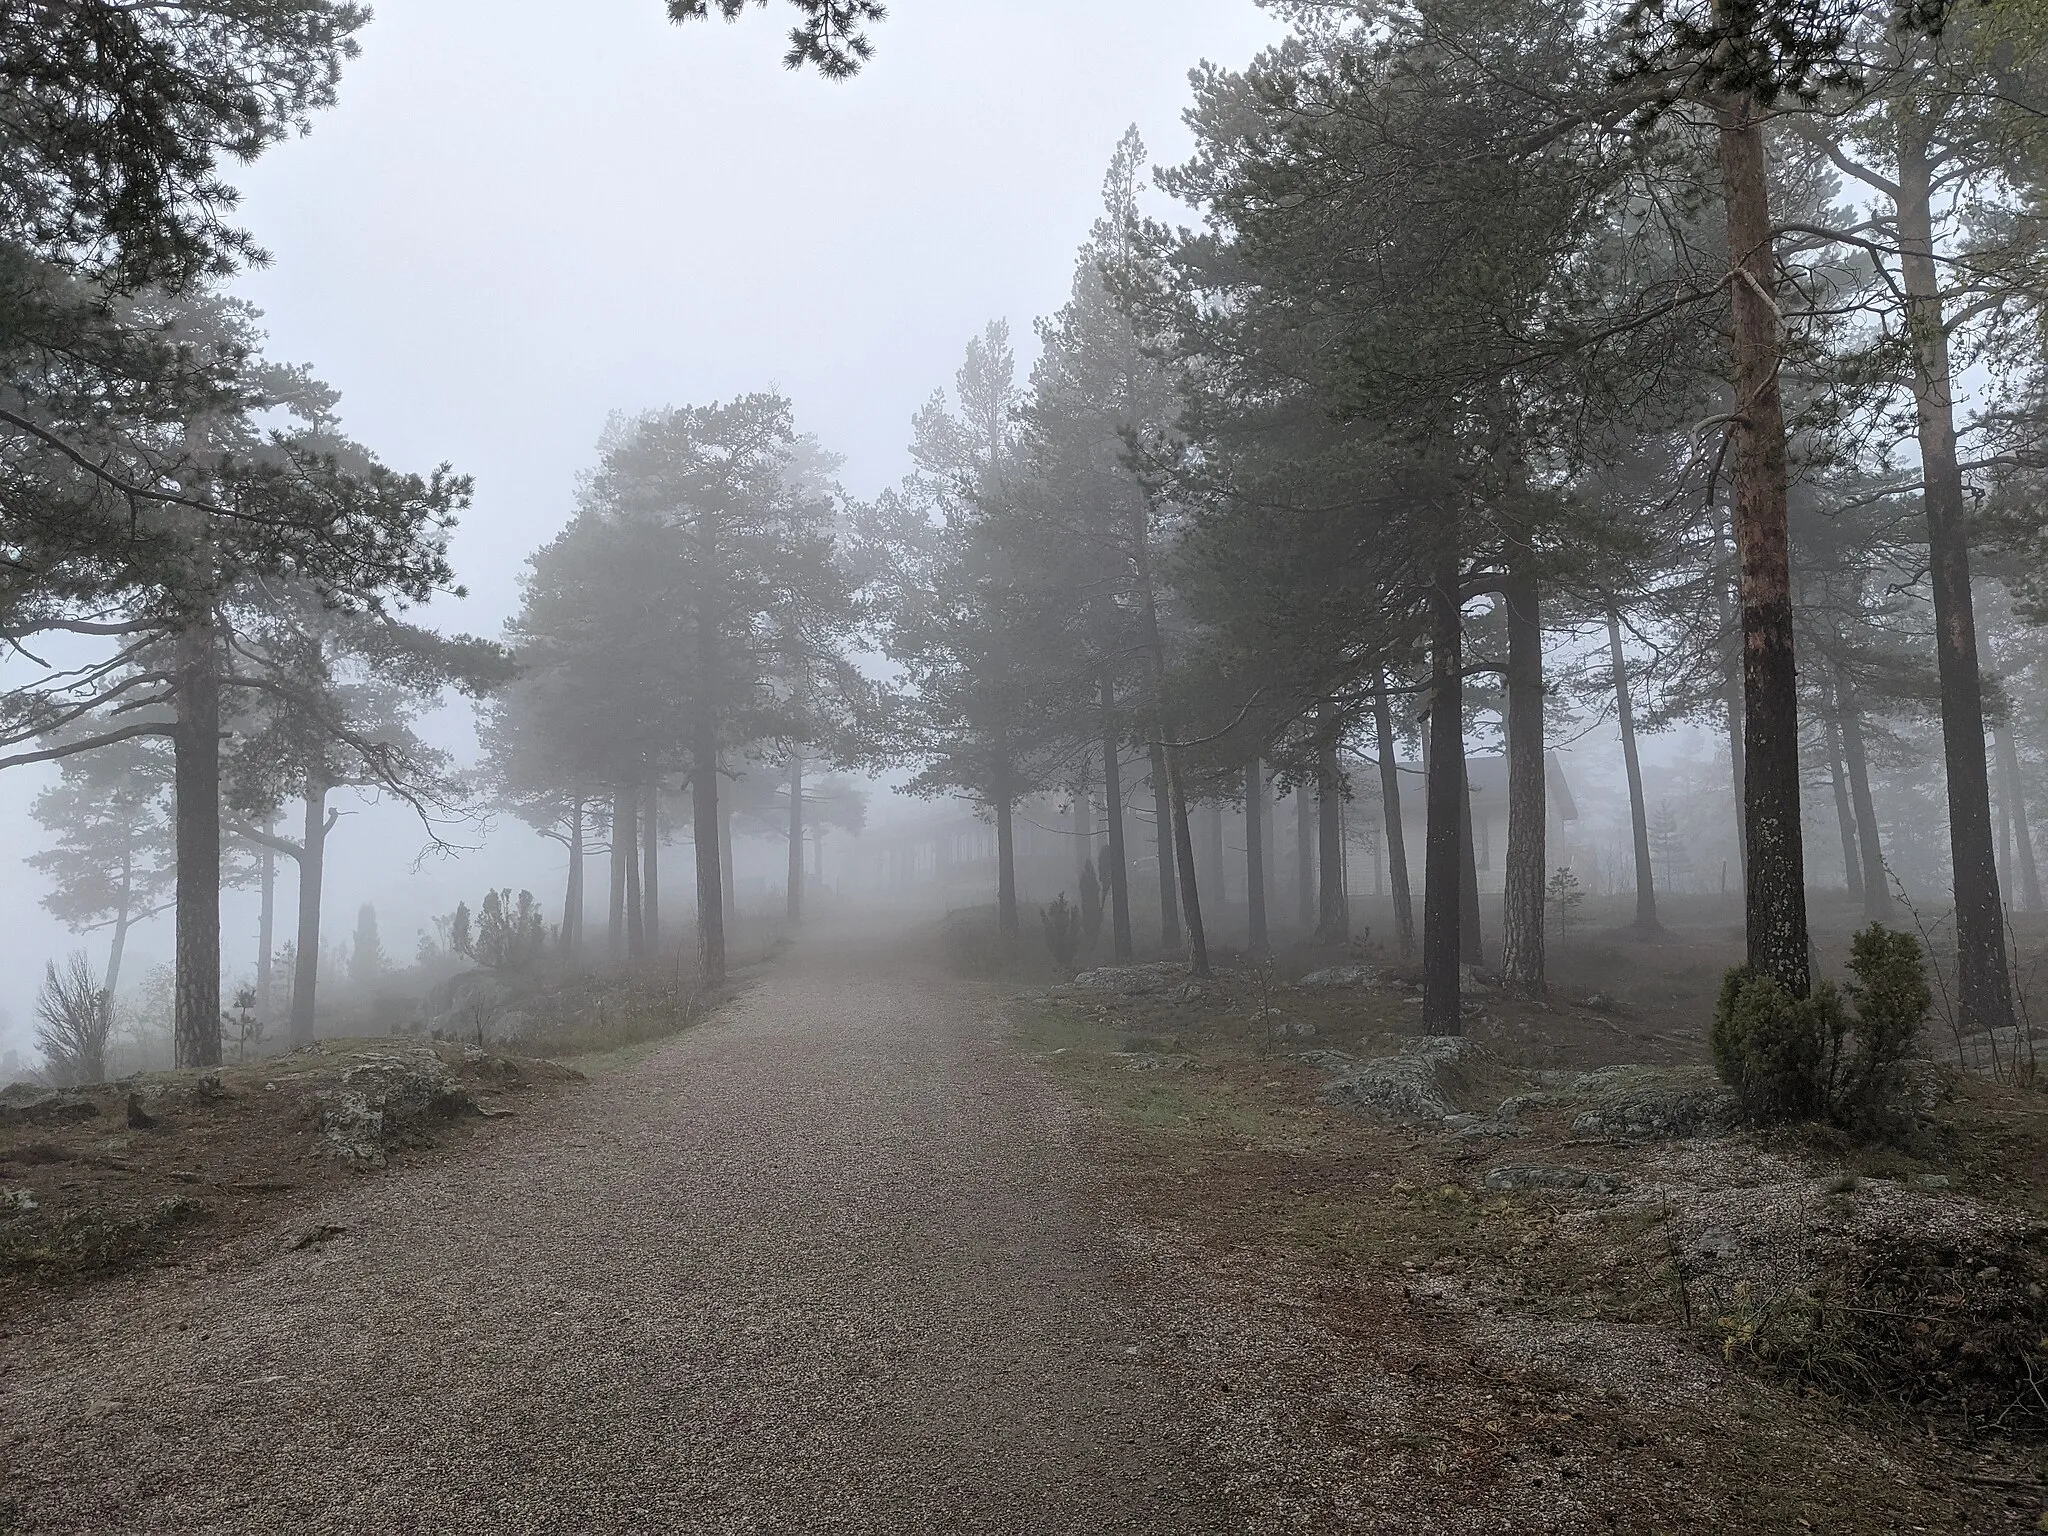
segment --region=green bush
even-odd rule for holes
[[[1875,924],[1854,936],[1849,967],[1854,979],[1846,989],[1856,1008],[1857,1053],[1839,1069],[1833,1091],[1835,1120],[1853,1133],[1868,1136],[1893,1136],[1911,1127],[1913,1095],[1906,1068],[1933,1000],[1921,946],[1916,937]]]
[[[1746,1116],[1757,1123],[1823,1117],[1853,1135],[1866,1138],[1896,1137],[1912,1126],[1912,1096],[1906,1068],[1933,1000],[1919,943],[1914,937],[1873,924],[1854,938],[1849,966],[1853,979],[1847,989],[1853,1017],[1832,983],[1822,982],[1807,999],[1793,998],[1777,981],[1737,967],[1724,978],[1710,1039],[1715,1070],[1734,1090]]]
[[[1053,903],[1041,910],[1041,918],[1047,945],[1055,964],[1063,975],[1072,975],[1083,938],[1083,920],[1081,912],[1070,905],[1063,891]]]
[[[1823,982],[1808,999],[1793,998],[1774,978],[1757,976],[1739,967],[1725,977],[1710,1039],[1716,1071],[1734,1090],[1747,1118],[1760,1122],[1810,1117],[1824,1109],[1828,1061],[1837,1051],[1843,1020],[1839,999],[1832,985]]]

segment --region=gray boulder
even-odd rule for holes
[[[1349,990],[1367,988],[1375,985],[1379,979],[1378,971],[1364,965],[1340,965],[1323,968],[1303,976],[1296,985],[1303,990]]]
[[[1580,1191],[1604,1195],[1618,1194],[1624,1185],[1620,1175],[1603,1171],[1532,1165],[1509,1165],[1490,1169],[1483,1179],[1484,1186],[1488,1191],[1505,1192],[1535,1189],[1549,1190]]]
[[[383,1167],[392,1148],[436,1123],[476,1110],[476,1102],[435,1052],[422,1048],[399,1052],[368,1053],[341,1071],[339,1088],[316,1094],[319,1111],[318,1146],[329,1155],[360,1167]]]
[[[1398,1116],[1442,1120],[1459,1112],[1452,1095],[1465,1066],[1478,1054],[1479,1048],[1463,1037],[1426,1036],[1409,1042],[1397,1055],[1370,1060],[1353,1069],[1325,1090],[1325,1098],[1362,1110]]]
[[[1186,967],[1178,962],[1162,962],[1153,964],[1098,968],[1077,974],[1069,985],[1077,991],[1123,996],[1140,996],[1166,992],[1186,980]]]
[[[57,1124],[93,1118],[100,1114],[99,1106],[90,1098],[76,1092],[50,1089],[31,1083],[17,1083],[0,1090],[0,1127]]]
[[[1569,1092],[1567,1100],[1582,1107],[1573,1127],[1575,1134],[1634,1140],[1669,1140],[1725,1134],[1736,1126],[1740,1117],[1734,1094],[1707,1068],[1666,1069],[1619,1065],[1584,1074]]]

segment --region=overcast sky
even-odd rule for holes
[[[704,401],[776,384],[794,400],[801,422],[846,459],[848,489],[868,495],[903,472],[910,414],[954,370],[969,335],[1001,315],[1025,338],[1033,318],[1060,304],[1118,135],[1135,122],[1162,159],[1184,153],[1188,69],[1204,57],[1242,64],[1275,29],[1253,0],[895,0],[869,69],[845,84],[782,70],[782,2],[737,24],[668,25],[659,0],[386,0],[344,85],[341,107],[244,175],[247,220],[276,262],[240,285],[266,311],[276,356],[311,362],[342,391],[346,425],[398,466],[425,467],[446,458],[478,477],[479,502],[456,548],[479,628],[505,615],[522,558],[558,527],[608,411]]]
[[[332,113],[233,178],[246,194],[241,218],[275,260],[237,285],[264,310],[274,358],[310,364],[342,393],[343,425],[397,468],[425,469],[445,460],[477,478],[477,503],[456,540],[456,567],[474,595],[429,611],[438,626],[493,634],[512,607],[524,558],[560,527],[608,412],[723,398],[773,384],[791,396],[802,424],[845,458],[848,489],[869,495],[903,473],[910,414],[953,373],[968,338],[992,317],[1008,318],[1027,356],[1031,321],[1061,304],[1117,138],[1135,122],[1161,161],[1184,154],[1188,70],[1203,59],[1242,65],[1277,29],[1252,0],[893,0],[873,64],[855,81],[834,84],[780,69],[786,5],[726,24],[668,25],[659,0],[384,0]],[[329,873],[329,932],[345,932],[360,901],[379,904],[387,949],[403,954],[425,916],[505,879],[546,887],[553,859],[516,823],[473,859],[408,875],[418,836],[379,812],[338,833]],[[16,963],[0,969],[0,1002],[22,1044],[41,960],[75,943],[41,911],[35,874],[14,861],[0,868],[0,930]],[[44,778],[30,770],[0,776],[0,845],[24,855],[43,842],[25,808]],[[225,922],[228,966],[240,972],[253,960],[253,906],[231,896]],[[170,955],[161,923],[134,940],[131,976]]]

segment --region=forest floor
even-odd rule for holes
[[[571,1067],[456,1043],[388,1040],[322,1040],[299,1051],[204,1073],[159,1071],[77,1090],[52,1091],[23,1084],[0,1091],[0,1337],[12,1317],[47,1296],[100,1286],[138,1269],[175,1265],[182,1257],[246,1239],[287,1213],[316,1205],[367,1172],[418,1165],[475,1136],[488,1137],[515,1115],[560,1093],[581,1076]],[[308,1246],[336,1235],[312,1222],[292,1238]]]
[[[1732,1108],[1705,1065],[1705,1030],[1727,936],[1679,929],[1647,945],[1613,933],[1581,941],[1571,984],[1539,1004],[1474,987],[1462,1045],[1420,1042],[1416,978],[1358,948],[1298,986],[1306,959],[1235,969],[1192,987],[1175,964],[1104,969],[1011,999],[1019,1035],[1089,1115],[1082,1134],[1112,1186],[1123,1232],[1232,1283],[1239,1308],[1296,1314],[1297,1391],[1335,1465],[1325,1528],[1452,1531],[2028,1531],[2048,1529],[2048,1401],[2028,1373],[2048,1351],[2048,1095],[1937,1071],[1922,1126],[1903,1148],[1858,1148],[1817,1129],[1761,1137],[1731,1129]]]
[[[164,1265],[235,1242],[346,1187],[361,1175],[426,1163],[553,1100],[582,1078],[570,1061],[623,1049],[685,1029],[718,1003],[677,978],[579,976],[532,981],[518,988],[520,1031],[461,1041],[413,1036],[319,1039],[296,1051],[230,1050],[223,1066],[211,1072],[146,1071],[115,1082],[59,1091],[24,1082],[0,1089],[0,1325],[41,1296],[97,1287],[132,1270]],[[311,1222],[293,1239],[320,1243],[332,1236]],[[767,951],[748,957],[742,977],[758,967]]]
[[[1515,1008],[1484,1003],[1469,1027],[1482,1050],[1389,1082],[1444,1093],[1454,1115],[1374,1112],[1331,1088],[1371,1062],[1411,1060],[1414,1008],[1396,980],[1297,990],[1248,972],[1191,994],[1158,971],[1005,998],[895,944],[811,936],[740,998],[682,1034],[621,1049],[426,1159],[289,1196],[239,1233],[89,1287],[43,1293],[0,1326],[0,1531],[758,1531],[1982,1532],[2042,1529],[2037,1460],[2014,1442],[1756,1368],[1767,1316],[1722,1321],[1737,1273],[1782,1279],[1864,1233],[1906,1227],[1948,1234],[1984,1293],[2011,1301],[1988,1252],[2022,1275],[2048,1131],[2031,1097],[1969,1087],[1940,1111],[1946,1130],[1915,1153],[1857,1161],[1835,1147],[1715,1135],[1656,1142],[1579,1126],[1586,1113],[1637,1112],[1522,1058]],[[1660,1113],[1711,1099],[1683,1069],[1657,1077]],[[1588,1040],[1632,1021],[1620,1002],[1581,1013]]]

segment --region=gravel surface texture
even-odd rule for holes
[[[1191,1339],[1187,1296],[1113,1234],[1067,1110],[1007,1043],[986,993],[872,960],[852,969],[833,957],[786,964],[724,1014],[472,1152],[363,1182],[231,1252],[91,1295],[0,1341],[0,1532],[1237,1531],[1295,1526],[1279,1488],[1259,1489],[1217,1428],[1251,1403],[1220,1404],[1247,1360],[1215,1336]],[[300,1250],[291,1241],[317,1224],[346,1230]]]

